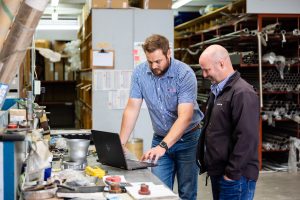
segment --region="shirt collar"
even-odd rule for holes
[[[222,81],[220,83],[212,84],[211,86],[211,90],[212,92],[215,96],[216,98],[223,89],[226,84],[230,78],[235,72],[234,72],[232,73],[228,76]]]

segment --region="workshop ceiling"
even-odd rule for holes
[[[43,19],[50,19],[52,14],[54,10],[58,13],[58,18],[61,19],[77,19],[80,14],[81,14],[82,8],[86,0],[59,0],[59,3],[57,7],[52,7],[50,2],[48,6],[46,9],[42,18]],[[204,7],[210,4],[219,5],[225,5],[233,1],[234,0],[192,0],[192,1],[183,6],[178,9],[180,11],[193,11],[197,10],[202,7]],[[180,0],[172,0],[173,2],[174,3]]]

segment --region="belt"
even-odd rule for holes
[[[198,124],[193,128],[189,131],[183,134],[186,135],[197,130],[198,129],[202,128],[201,127],[200,123]],[[166,137],[165,136],[157,135],[159,134],[153,134],[156,136],[162,138]]]
[[[196,131],[196,130],[201,128],[200,122],[199,124],[196,125],[196,126],[186,133],[184,134],[188,134],[188,133]]]

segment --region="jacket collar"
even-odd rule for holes
[[[235,83],[240,77],[240,73],[237,71],[235,71],[233,75],[229,78],[223,89],[220,93],[221,94],[226,90],[232,87]]]

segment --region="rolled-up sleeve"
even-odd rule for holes
[[[131,83],[130,94],[130,98],[137,98],[141,99],[143,98],[140,86],[139,79],[139,75],[137,74],[139,74],[138,70],[134,70],[131,78]]]

